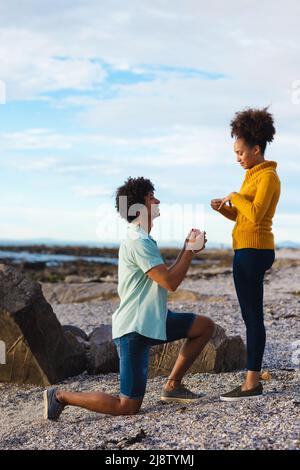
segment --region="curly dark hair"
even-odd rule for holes
[[[274,125],[273,115],[268,112],[268,107],[261,109],[248,108],[240,112],[236,113],[230,124],[231,128],[231,137],[243,138],[247,144],[251,147],[259,145],[262,154],[264,154],[267,143],[272,142],[276,131]]]
[[[138,216],[128,215],[129,208],[135,204],[145,204],[145,198],[150,192],[154,192],[155,189],[153,184],[150,180],[143,177],[131,178],[133,177],[128,177],[128,178],[123,185],[117,188],[116,193],[115,206],[117,210],[120,214],[122,218],[125,218],[129,222],[131,222]],[[126,215],[124,210],[120,207],[120,203],[119,196],[127,196],[127,202]]]

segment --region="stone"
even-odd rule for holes
[[[98,344],[102,344],[108,341],[112,340],[112,329],[111,325],[104,324],[100,324],[100,326],[94,329],[90,335],[88,337],[89,342],[92,343]]]
[[[86,341],[89,341],[89,336],[80,328],[76,326],[70,325],[63,325],[62,327],[64,332],[66,332],[68,331],[78,338],[80,338]]]
[[[42,286],[43,293],[47,301],[52,304],[53,303],[63,304],[68,303],[76,303],[85,302],[93,300],[119,300],[116,284],[110,283],[93,282],[89,283],[67,283],[43,283]]]
[[[246,348],[240,336],[227,336],[224,329],[217,324],[213,337],[205,347],[202,352],[190,368],[188,373],[211,372],[228,372],[245,368],[246,362]],[[111,325],[101,325],[101,327],[95,329],[90,337],[90,349],[88,353],[88,373],[93,374],[119,371],[119,360],[115,346],[111,338]],[[185,339],[154,346],[150,349],[149,368],[148,376],[151,378],[162,375],[169,375],[174,365],[180,349]]]
[[[188,373],[213,372],[227,372],[244,368],[246,364],[246,348],[240,336],[227,336],[224,329],[217,324],[213,338],[207,344],[201,353],[189,369]],[[148,376],[151,378],[162,375],[167,376],[169,375],[174,365],[180,349],[185,339],[173,342],[165,343],[151,348],[150,353],[150,360]]]
[[[83,278],[81,277],[83,276],[73,275],[68,275],[64,278],[64,282],[68,284],[77,284],[82,283]]]
[[[22,267],[25,269],[33,270],[38,271],[45,269],[46,265],[46,262],[38,261],[34,262],[23,262]]]
[[[76,326],[70,325],[63,325],[62,328],[66,337],[67,337],[70,342],[74,343],[74,341],[78,343],[82,346],[84,354],[87,348],[89,348],[89,344],[88,340],[89,340],[88,336],[83,330]]]
[[[16,268],[0,264],[0,341],[5,344],[6,364],[0,364],[0,382],[11,382],[41,385],[45,386],[56,383],[70,376],[77,375],[86,369],[86,358],[82,346],[76,340],[75,336],[65,335],[63,329],[49,303],[45,300],[39,283],[29,280]]]
[[[260,376],[261,380],[265,381],[269,381],[273,378],[272,377],[271,373],[267,370],[266,371],[262,371],[260,374]]]
[[[168,301],[173,302],[194,302],[201,301],[210,303],[215,302],[222,302],[222,303],[226,302],[226,297],[224,296],[219,296],[203,294],[199,294],[199,293],[191,290],[185,289],[179,289],[174,292],[169,292],[168,295]]]
[[[176,301],[192,302],[197,301],[200,299],[200,295],[196,292],[189,290],[183,289],[179,289],[171,293],[170,291],[168,294],[168,300],[173,302]]]
[[[119,372],[119,357],[114,343],[112,339],[112,330],[111,325],[102,324],[94,330],[89,337],[89,349],[87,353],[87,370],[89,374],[93,375],[101,373]]]
[[[64,282],[68,284],[92,283],[111,282],[115,282],[117,285],[117,280],[116,280],[110,276],[106,276],[105,278],[99,277],[88,277],[76,275],[72,274],[73,275],[69,275],[65,276],[64,281]]]

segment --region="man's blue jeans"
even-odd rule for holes
[[[114,340],[120,360],[120,396],[137,399],[142,399],[145,393],[147,380],[150,347],[159,344],[166,343],[187,337],[187,335],[197,315],[192,313],[180,313],[168,311],[166,325],[166,333],[167,339],[164,341],[146,337],[136,332],[132,332]]]

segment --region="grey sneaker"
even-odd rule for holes
[[[202,394],[198,394],[194,393],[186,388],[184,385],[180,384],[178,388],[168,391],[167,391],[163,388],[162,390],[160,399],[163,401],[168,402],[192,402],[199,399],[204,395]]]
[[[245,399],[256,398],[260,398],[263,394],[263,388],[261,383],[258,383],[260,384],[256,387],[250,390],[242,391],[242,387],[240,386],[237,387],[231,391],[227,393],[221,395],[220,398],[221,401],[237,401]]]
[[[51,387],[43,392],[44,402],[44,418],[46,419],[53,420],[57,420],[62,412],[65,406],[65,405],[58,401],[56,397],[56,392],[57,388],[55,387]]]

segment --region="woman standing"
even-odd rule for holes
[[[233,192],[222,199],[215,199],[211,201],[211,207],[229,219],[236,222],[232,233],[234,254],[233,265],[233,274],[235,286],[247,334],[247,373],[244,383],[219,398],[224,401],[232,401],[261,396],[263,390],[260,381],[260,374],[266,338],[263,315],[263,286],[264,274],[272,265],[274,261],[274,237],[271,229],[272,221],[280,195],[280,182],[276,170],[277,162],[265,160],[264,156],[267,143],[273,141],[275,131],[273,117],[266,109],[247,109],[236,114],[231,122],[231,136],[235,138],[234,149],[238,162],[246,171],[245,178],[239,192]]]

